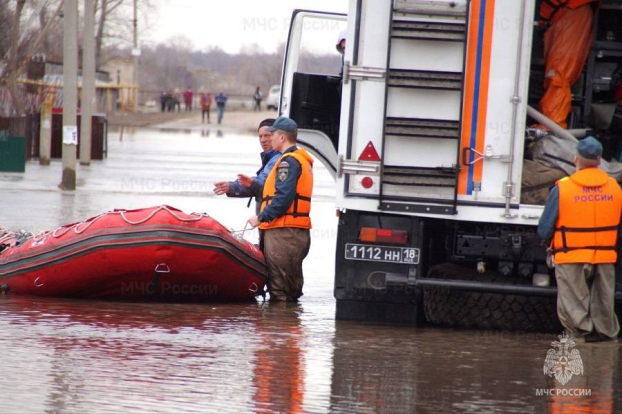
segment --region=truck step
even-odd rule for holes
[[[382,181],[382,185],[408,186],[429,187],[454,188],[456,185],[456,179],[458,172],[456,168],[437,167],[439,168],[419,167],[389,166],[385,166],[383,170]]]
[[[392,30],[391,34],[392,38],[409,39],[421,39],[428,40],[449,41],[464,42],[466,38],[466,27],[464,23],[431,22],[432,21],[423,22],[400,20],[394,20],[392,24]]]
[[[460,135],[459,127],[460,121],[427,119],[405,118],[388,117],[386,120],[385,131],[385,135],[392,135],[425,138],[452,139],[458,139]]]
[[[462,90],[463,74],[459,72],[442,72],[414,70],[394,69],[390,69],[388,82],[389,86],[396,87],[421,88],[430,89],[457,90]]]
[[[451,2],[451,3],[439,1],[405,0],[395,0],[394,7],[394,12],[406,15],[440,16],[444,17],[461,18],[466,18],[466,5],[455,2]]]
[[[454,215],[456,210],[454,205],[447,205],[425,204],[419,203],[415,204],[386,201],[380,202],[380,209],[383,211],[393,211],[405,213],[426,213],[431,214]]]

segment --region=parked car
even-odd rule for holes
[[[277,110],[279,105],[280,95],[280,85],[273,85],[270,89],[266,101],[267,109],[270,110]]]

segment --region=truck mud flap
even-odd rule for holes
[[[336,303],[336,320],[342,320],[357,321],[376,322],[411,325],[415,325],[425,319],[420,308],[416,307],[416,303],[398,303],[358,300],[340,300],[338,299]]]

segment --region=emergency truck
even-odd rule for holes
[[[543,47],[544,30],[538,25],[539,0],[350,0],[348,16],[301,10],[294,11],[284,62],[279,112],[296,120],[300,127],[299,142],[324,163],[335,177],[339,217],[334,291],[338,319],[378,320],[413,323],[426,318],[432,322],[458,326],[539,330],[561,329],[555,313],[555,280],[546,263],[547,250],[535,232],[544,205],[523,203],[529,144],[544,134],[531,125],[552,123],[536,110],[543,93],[544,68]],[[620,157],[622,136],[622,110],[615,97],[622,72],[622,1],[602,1],[595,15],[593,44],[580,79],[573,87],[570,132],[550,124],[556,136],[594,134],[605,143],[606,157]],[[347,20],[347,37],[343,77],[299,72],[300,44],[307,19]],[[622,305],[622,271],[618,271],[616,301]],[[604,106],[612,114],[608,124],[601,121]]]

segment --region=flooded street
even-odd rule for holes
[[[621,343],[579,344],[584,374],[574,375],[564,387],[542,372],[546,356],[558,334],[456,330],[426,326],[416,328],[335,321],[333,290],[336,225],[333,179],[318,161],[315,170],[312,242],[310,253],[305,262],[305,294],[299,304],[160,304],[46,299],[9,295],[0,297],[0,348],[3,352],[0,392],[2,413],[61,412],[190,412],[205,413],[280,412],[342,413],[485,412],[509,413],[572,412],[612,413],[622,411]],[[241,230],[254,210],[246,207],[247,200],[213,196],[213,182],[233,178],[238,173],[254,174],[259,164],[257,137],[233,132],[196,129],[184,130],[139,130],[109,133],[108,159],[78,169],[78,189],[74,194],[56,189],[61,177],[60,161],[47,168],[30,161],[26,174],[0,174],[1,205],[0,226],[36,233],[116,208],[135,208],[167,204],[189,212],[205,212],[233,230]],[[246,232],[250,241],[258,236],[253,232]]]

